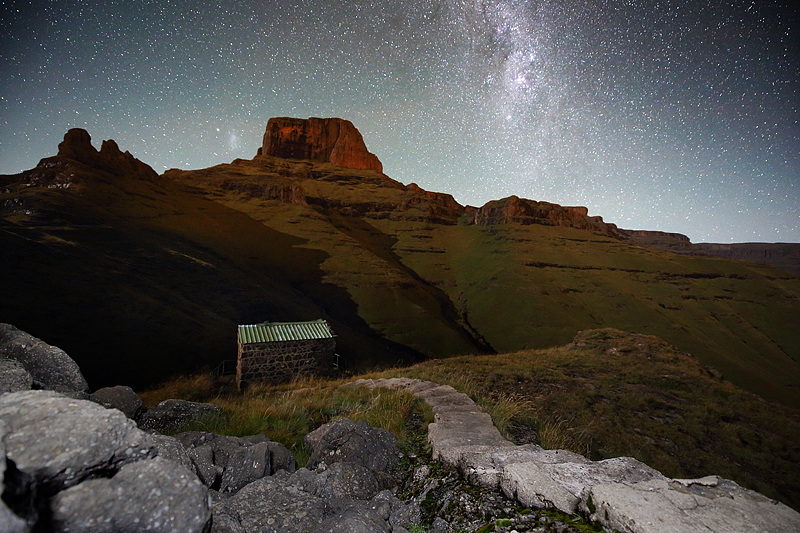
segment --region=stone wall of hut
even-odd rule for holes
[[[318,374],[325,375],[332,371],[335,361],[335,338],[317,339],[262,343],[239,344],[238,351],[237,378],[237,385],[240,389],[249,384],[259,383],[272,384],[286,382],[299,375],[310,374]]]

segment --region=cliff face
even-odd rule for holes
[[[601,216],[589,217],[587,208],[582,206],[571,207],[525,199],[513,196],[503,199],[489,202],[471,213],[473,224],[486,226],[513,223],[525,225],[536,224],[554,226],[571,227],[590,230],[609,235],[620,236],[620,232],[615,224],[604,223]]]
[[[342,167],[361,170],[373,170],[382,174],[382,164],[376,156],[368,151],[360,133],[350,121],[337,118],[315,118],[304,119],[285,117],[278,117],[269,119],[259,154],[289,159],[297,159],[329,162]]]

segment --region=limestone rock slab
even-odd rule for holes
[[[54,529],[58,531],[79,532],[114,531],[137,531],[201,533],[211,518],[210,501],[207,490],[189,470],[173,462],[159,458],[124,465],[111,479],[98,478],[85,481],[57,494],[52,504]]]
[[[5,423],[7,432],[4,441],[8,458],[14,461],[19,470],[31,476],[49,491],[56,491],[73,485],[97,473],[113,471],[125,464],[153,456],[156,452],[156,444],[150,436],[137,428],[136,424],[119,411],[106,409],[90,401],[72,399],[52,391],[32,390],[0,395],[0,419]]]

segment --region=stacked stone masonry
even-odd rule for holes
[[[405,389],[428,402],[435,414],[435,421],[429,425],[428,438],[434,459],[457,469],[470,483],[501,491],[524,506],[537,509],[554,507],[565,513],[579,513],[590,520],[599,522],[605,530],[626,533],[681,533],[685,532],[720,533],[744,532],[781,533],[800,530],[800,514],[787,506],[721,477],[712,475],[698,479],[671,479],[633,458],[625,457],[594,462],[567,450],[546,450],[531,444],[518,446],[504,439],[485,412],[466,395],[448,386],[407,378],[359,380],[348,385]]]
[[[330,338],[262,343],[239,344],[237,372],[237,384],[240,388],[252,383],[276,383],[288,381],[296,376],[306,374],[325,374],[333,368],[335,357],[335,339]]]

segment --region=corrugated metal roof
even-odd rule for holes
[[[331,338],[335,336],[325,320],[320,319],[315,321],[274,323],[267,322],[253,325],[238,325],[238,341],[243,344],[269,342]]]

